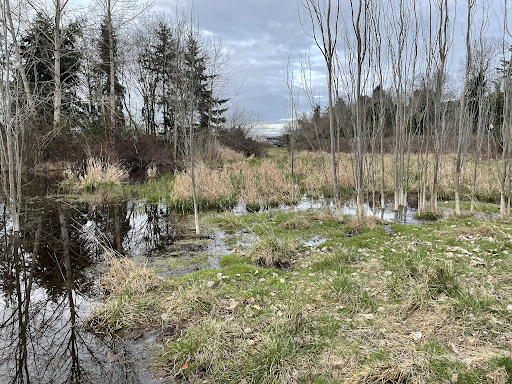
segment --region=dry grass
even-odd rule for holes
[[[140,294],[142,295],[159,287],[163,280],[152,271],[138,265],[128,258],[116,258],[112,257],[108,259],[109,268],[106,273],[100,278],[100,286],[107,294],[118,296],[124,293],[133,294]]]
[[[63,173],[65,179],[81,188],[87,189],[97,185],[106,184],[119,184],[127,180],[129,175],[128,171],[120,162],[116,161],[113,162],[98,158],[88,158],[86,164],[85,171],[83,174],[70,168],[66,169]]]
[[[203,163],[199,163],[194,166],[194,171],[196,182],[198,196],[201,200],[215,204],[217,203],[228,202],[233,199],[233,190],[230,178],[230,174],[225,169],[217,170],[212,170]],[[177,175],[174,182],[174,187],[170,196],[171,200],[177,202],[185,202],[192,201],[193,197],[192,186],[192,179],[190,173],[186,172]]]
[[[315,197],[330,195],[332,188],[332,173],[329,154],[324,152],[301,152],[296,155],[296,173],[303,178],[301,182],[304,190],[310,195]],[[477,173],[476,195],[478,199],[489,200],[498,195],[499,182],[498,173],[498,164],[494,159],[489,162],[480,160]],[[454,183],[455,159],[453,155],[444,155],[438,177],[439,188],[438,195],[448,197],[453,196]],[[340,188],[350,190],[354,185],[352,166],[352,158],[346,154],[341,154],[338,166],[338,180]],[[462,192],[465,198],[469,199],[473,178],[474,160],[469,159],[466,164],[461,175]],[[388,193],[393,191],[394,169],[394,157],[387,153],[384,158],[384,167],[385,171],[384,180],[384,190]],[[415,194],[418,190],[418,173],[417,158],[412,156],[410,165],[408,182],[410,192]],[[381,179],[380,175],[381,165],[380,157],[375,160],[375,172],[376,176],[375,189],[380,191]],[[430,166],[427,175],[427,184],[432,186],[433,176],[433,170]]]
[[[226,150],[225,156],[214,166],[199,162],[195,165],[196,183],[200,206],[207,207],[216,206],[222,208],[236,205],[240,201],[244,203],[252,210],[256,210],[260,207],[275,206],[282,204],[291,204],[297,201],[298,193],[292,194],[292,186],[289,161],[287,153],[280,153],[271,158],[257,159],[241,159],[239,155]],[[299,152],[295,158],[295,171],[296,183],[294,190],[312,197],[332,197],[332,176],[329,153],[323,152]],[[483,161],[479,162],[476,195],[478,201],[494,201],[499,192],[497,162],[493,160],[489,162]],[[190,208],[192,203],[192,190],[190,173],[185,172],[175,175],[172,185],[172,191],[166,194],[175,206],[181,208]],[[439,182],[438,195],[440,200],[453,198],[454,155],[445,155],[439,173]],[[350,195],[354,191],[354,185],[352,165],[353,160],[348,154],[341,154],[338,166],[338,181],[342,195]],[[472,186],[473,170],[473,163],[468,161],[461,177],[461,199],[469,200]],[[385,172],[384,177],[384,190],[386,194],[393,194],[394,166],[394,159],[392,155],[387,154],[384,159]],[[410,196],[418,196],[418,176],[417,157],[412,157],[409,171],[408,192]],[[367,190],[375,189],[379,194],[381,187],[380,158],[376,158],[375,178],[373,186],[371,180],[367,180]],[[433,180],[432,169],[428,169],[427,182],[430,186]],[[100,167],[91,164],[90,169],[93,174],[98,173]],[[76,180],[80,177],[70,172],[69,177]],[[224,149],[220,148],[216,153],[223,153]],[[101,176],[103,181],[109,179],[105,176]],[[83,181],[89,177],[84,176]],[[151,171],[150,176],[155,172]]]
[[[252,260],[254,264],[266,267],[286,268],[291,266],[296,254],[302,248],[299,242],[292,240],[283,240],[272,234],[262,236],[253,248],[248,255]]]
[[[278,167],[272,159],[266,159],[261,161],[261,165],[252,166],[245,162],[240,162],[234,163],[228,166],[229,171],[235,176],[235,188],[239,191],[242,201],[249,205],[255,205],[276,204],[282,202],[289,202],[291,199],[291,183],[287,180],[288,170],[284,170]]]
[[[151,294],[162,285],[163,279],[148,269],[139,266],[127,258],[117,259],[112,257],[108,259],[109,268],[100,279],[100,286],[109,297],[105,304],[95,308],[89,316],[82,321],[82,326],[88,331],[99,334],[109,335],[138,327],[149,327],[155,325],[155,311],[159,311],[160,302]]]
[[[241,161],[244,159],[244,155],[229,148],[222,146],[218,149],[218,156],[220,161]]]
[[[152,164],[147,168],[146,173],[148,178],[154,178],[157,176],[157,172],[158,173],[156,164]]]

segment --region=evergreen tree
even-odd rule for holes
[[[54,25],[53,20],[38,12],[26,34],[22,36],[20,45],[23,61],[28,79],[31,85],[33,94],[40,100],[37,109],[39,116],[46,125],[51,125],[53,114],[53,105],[52,96],[55,88],[54,77],[54,56],[53,35]],[[78,94],[82,55],[76,46],[77,40],[81,33],[81,25],[78,20],[66,26],[61,33],[62,38],[61,45],[61,67],[62,109],[67,118],[76,117],[84,112]]]
[[[193,84],[193,92],[195,100],[195,110],[198,114],[197,125],[201,130],[210,129],[225,123],[226,119],[222,115],[227,109],[221,107],[230,99],[221,99],[213,97],[213,90],[210,86],[211,76],[207,76],[207,57],[201,50],[198,40],[190,34],[187,39],[185,58],[186,72],[187,78],[191,80]]]
[[[98,42],[98,47],[100,62],[98,65],[98,69],[100,77],[101,92],[107,99],[111,97],[111,75],[110,77],[111,66],[114,66],[114,82],[115,112],[116,120],[114,124],[118,127],[124,127],[125,123],[123,108],[125,93],[125,87],[119,82],[119,69],[117,65],[118,61],[117,38],[113,33],[113,54],[114,60],[112,61],[110,57],[111,52],[110,52],[108,20],[105,18],[101,25],[101,31],[100,38]],[[108,125],[109,118],[106,116],[104,125]],[[116,136],[119,132],[118,131],[110,133]],[[113,124],[111,121],[109,124]]]

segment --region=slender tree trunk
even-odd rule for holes
[[[116,121],[116,111],[115,74],[115,55],[114,38],[112,14],[112,9],[111,0],[108,0],[107,5],[107,23],[108,33],[109,55],[109,77],[110,81],[109,88],[109,139],[112,149],[115,145],[116,136],[117,132]]]
[[[464,85],[460,101],[460,108],[458,132],[458,142],[454,184],[455,188],[455,211],[457,215],[461,215],[460,202],[460,177],[464,165],[467,152],[467,148],[471,131],[469,115],[466,99],[468,86],[468,81],[470,73],[471,63],[471,51],[470,32],[472,17],[471,12],[476,0],[467,0],[468,5],[467,22],[466,26],[467,30],[466,35],[466,67]]]
[[[55,0],[54,43],[54,83],[55,87],[54,92],[54,105],[53,128],[53,135],[56,135],[60,131],[61,119],[62,90],[61,87],[61,39],[60,35],[61,15],[61,0]]]
[[[189,133],[189,140],[190,162],[190,170],[192,185],[193,192],[194,210],[194,216],[195,228],[196,234],[200,235],[199,219],[199,215],[197,197],[195,178],[194,167],[194,154],[193,133],[194,133],[192,117],[193,113],[192,113],[190,118]]]
[[[14,25],[12,19],[12,15],[10,5],[10,0],[4,0],[4,7],[5,17],[6,21],[4,31],[6,39],[7,35],[7,29],[10,32],[18,66],[18,70],[21,77],[29,110],[31,117],[34,117],[36,114],[35,103],[30,87],[28,79],[26,74],[26,70],[21,57],[21,53],[15,26]]]

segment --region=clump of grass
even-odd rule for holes
[[[262,236],[250,252],[249,254],[254,264],[268,267],[285,268],[290,267],[296,254],[302,246],[296,241],[280,239],[275,234],[267,234],[269,235]]]
[[[449,297],[457,297],[461,291],[461,289],[456,273],[455,273],[451,264],[445,264],[434,269],[430,271],[428,278],[428,286],[429,290],[434,297],[437,295],[443,294]]]
[[[152,164],[147,167],[146,172],[148,178],[154,178],[156,177],[158,172],[157,173],[157,168],[156,164]]]
[[[287,230],[292,230],[309,229],[310,225],[310,222],[304,217],[294,217],[280,224],[280,228]]]
[[[94,309],[90,316],[83,320],[84,328],[94,333],[111,335],[122,330],[148,325],[154,322],[154,309],[158,304],[152,296],[147,294],[161,286],[163,279],[151,271],[137,265],[132,261],[125,258],[121,259],[109,258],[110,267],[100,280],[100,285],[106,293],[110,294],[109,299],[101,306]]]
[[[443,215],[440,211],[426,210],[422,210],[422,211],[415,214],[415,218],[423,220],[431,221],[435,221],[440,219],[444,216]]]
[[[111,295],[120,295],[124,293],[131,294],[144,294],[159,287],[162,283],[163,279],[155,274],[153,271],[137,265],[131,260],[127,258],[118,259],[113,257],[108,260],[109,266],[108,270],[100,279],[100,285],[104,291]]]
[[[181,285],[168,296],[162,304],[165,309],[161,316],[162,322],[169,323],[179,324],[186,321],[192,323],[196,320],[202,318],[208,314],[218,306],[217,299],[212,295],[211,290],[204,282],[197,282],[185,287]]]
[[[241,218],[232,213],[224,213],[214,220],[219,223],[219,225],[223,230],[228,231],[235,231],[240,229],[244,227],[245,224]]]
[[[379,219],[373,216],[366,216],[362,218],[355,217],[353,218],[352,219],[349,224],[350,230],[354,233],[361,233],[370,230],[375,229],[381,223]]]
[[[64,183],[87,191],[93,191],[98,187],[104,185],[115,185],[120,184],[128,179],[128,170],[118,161],[113,162],[103,159],[91,157],[87,159],[85,170],[82,174],[69,168],[63,172],[65,179]]]
[[[233,361],[233,353],[239,354],[238,359],[243,360],[247,353],[242,343],[243,332],[240,326],[233,322],[226,323],[220,319],[212,318],[191,327],[178,341],[166,343],[161,354],[161,362],[158,366],[163,375],[177,379],[189,379],[204,376],[218,378],[225,375],[227,370],[234,372]],[[245,341],[245,346],[249,347]]]

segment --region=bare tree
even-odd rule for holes
[[[299,101],[299,96],[296,89],[295,80],[295,74],[292,61],[291,60],[291,52],[288,55],[287,67],[285,71],[285,81],[287,93],[286,97],[284,101],[285,116],[287,116],[288,121],[286,130],[289,137],[289,149],[291,161],[290,163],[291,175],[291,191],[292,201],[295,197],[295,182],[294,165],[295,143],[297,128],[297,124],[299,109],[298,111]]]
[[[350,0],[351,18],[347,21],[343,37],[345,44],[344,48],[345,60],[348,64],[348,74],[345,78],[345,87],[353,106],[353,117],[352,132],[347,136],[352,138],[352,142],[354,158],[353,174],[356,194],[357,215],[360,220],[365,215],[364,206],[364,196],[366,176],[367,158],[366,110],[365,99],[363,95],[369,73],[369,53],[372,34],[370,28],[371,17],[370,12],[374,4],[369,0],[362,0],[356,1]]]
[[[436,35],[435,34],[437,49],[435,72],[434,110],[434,143],[433,176],[431,195],[431,202],[432,208],[435,212],[437,208],[438,185],[439,171],[442,162],[443,148],[446,131],[446,112],[447,106],[443,101],[443,97],[446,79],[446,65],[448,53],[451,44],[450,31],[450,20],[449,15],[448,0],[434,0],[434,4],[437,10],[438,20]]]
[[[36,103],[33,96],[26,73],[25,67],[23,63],[19,42],[18,29],[13,22],[13,15],[17,14],[21,19],[21,15],[25,10],[21,8],[21,3],[19,3],[15,14],[11,8],[10,0],[3,1],[4,23],[4,31],[6,35],[3,39],[7,39],[7,33],[9,33],[11,37],[11,41],[14,48],[15,55],[18,66],[18,70],[23,84],[24,93],[31,116],[34,117],[36,113]]]
[[[454,178],[455,196],[455,211],[458,216],[461,213],[460,206],[460,178],[468,150],[468,144],[471,133],[470,115],[468,110],[467,99],[468,84],[471,66],[471,39],[470,34],[476,0],[467,0],[466,36],[465,40],[466,48],[466,54],[465,73],[464,84],[460,100],[459,119],[457,133],[458,141],[456,162]]]
[[[502,54],[504,59],[503,76],[503,91],[504,95],[503,118],[501,133],[502,148],[500,172],[500,214],[502,218],[508,217],[508,213],[506,200],[510,189],[510,178],[512,154],[512,50],[506,40],[512,36],[508,26],[508,1],[504,0],[504,6],[503,37]],[[506,59],[508,54],[508,62]]]
[[[395,127],[394,162],[394,210],[399,211],[407,206],[408,179],[410,159],[410,144],[412,133],[408,126],[410,114],[414,113],[414,104],[409,103],[409,96],[413,94],[417,58],[418,20],[416,14],[417,8],[417,2],[406,3],[401,0],[396,6],[391,0],[389,5],[392,10],[389,21],[388,46],[390,52],[393,75],[392,80],[396,103]]]
[[[484,136],[490,124],[490,99],[487,89],[487,83],[493,69],[497,66],[495,61],[499,53],[499,44],[496,39],[486,37],[485,34],[489,24],[488,5],[484,0],[481,5],[482,7],[482,20],[478,35],[473,42],[470,90],[468,90],[469,103],[468,112],[469,110],[473,131],[476,119],[476,144],[473,171],[473,179],[471,191],[471,211],[473,211],[476,198],[476,187],[478,172],[477,173]]]
[[[12,72],[10,49],[8,36],[9,26],[13,27],[9,12],[9,0],[2,0],[0,22],[2,27],[1,36],[2,40],[0,52],[3,62],[0,68],[0,93],[1,97],[0,124],[0,170],[2,174],[2,186],[9,205],[12,223],[14,259],[17,263],[21,245],[20,236],[20,219],[22,184],[22,152],[23,130],[28,118],[33,116],[31,106],[27,109],[21,104],[19,84]]]
[[[333,89],[335,68],[334,68],[339,25],[340,19],[340,1],[335,1],[333,5],[331,0],[298,0],[299,7],[304,11],[311,24],[311,31],[307,31],[304,20],[300,19],[301,25],[305,33],[313,39],[324,58],[327,71],[328,98],[329,102],[328,110],[329,116],[330,138],[331,161],[332,175],[333,191],[337,217],[341,219],[341,214],[337,173],[336,146],[336,140],[334,114],[333,107]]]

